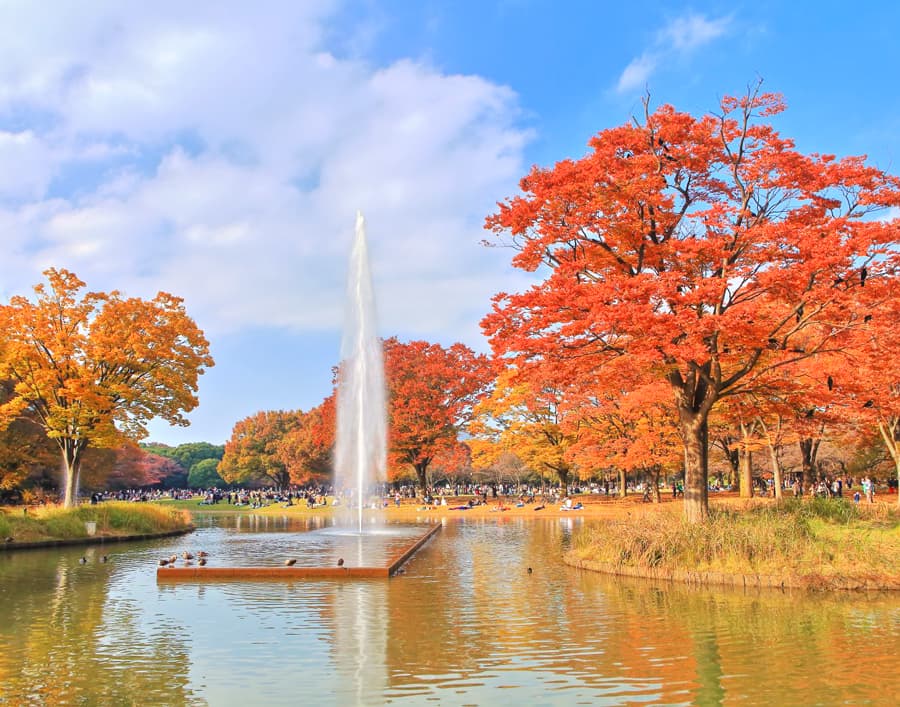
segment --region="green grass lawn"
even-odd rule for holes
[[[156,502],[164,507],[171,508],[175,508],[192,512],[215,513],[219,512],[236,513],[246,512],[252,510],[249,506],[237,506],[221,501],[219,503],[211,505],[201,505],[202,497],[199,496],[189,500],[181,500],[163,499]]]

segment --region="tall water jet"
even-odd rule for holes
[[[341,349],[341,362],[338,381],[337,431],[335,462],[335,489],[353,488],[358,512],[358,526],[362,533],[362,512],[367,491],[373,483],[383,478],[386,466],[386,414],[384,372],[382,346],[376,330],[375,306],[369,266],[365,227],[365,222],[361,213],[357,211],[355,239],[351,253],[348,278],[345,318]]]

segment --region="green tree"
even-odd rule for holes
[[[179,445],[174,449],[172,457],[186,470],[189,471],[199,462],[208,459],[220,461],[224,454],[224,445],[216,445],[206,442],[192,442]]]
[[[188,486],[191,488],[208,488],[221,485],[225,482],[218,473],[217,469],[219,462],[215,459],[207,458],[199,461],[191,467],[188,477]]]

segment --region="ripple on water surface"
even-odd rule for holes
[[[439,702],[443,704],[711,704],[742,701],[771,704],[885,704],[885,696],[899,693],[894,661],[900,642],[900,604],[895,596],[858,595],[838,597],[706,590],[605,577],[568,568],[558,559],[578,526],[552,521],[450,523],[408,561],[405,575],[391,579],[156,584],[156,560],[185,551],[208,550],[211,563],[226,565],[281,564],[286,555],[356,563],[357,538],[324,526],[307,528],[280,519],[255,521],[246,517],[208,522],[190,536],[110,547],[111,561],[102,565],[97,548],[0,554],[0,694],[10,704],[298,704],[332,705]],[[866,670],[848,671],[848,657]],[[387,534],[385,554],[397,539]]]

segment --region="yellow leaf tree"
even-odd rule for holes
[[[530,468],[538,472],[551,471],[563,486],[567,490],[574,470],[567,453],[578,437],[578,424],[565,425],[561,408],[562,391],[550,384],[531,383],[517,376],[517,369],[509,368],[500,373],[492,395],[482,401],[475,409],[475,418],[468,428],[472,438],[469,442],[475,467],[482,468],[494,463],[505,453],[512,452]]]
[[[204,334],[186,313],[181,299],[160,291],[152,301],[122,297],[120,293],[81,293],[86,286],[72,271],[51,269],[44,272],[49,284],[35,286],[35,302],[20,296],[12,297],[8,305],[0,306],[0,330],[4,331],[0,348],[0,377],[14,382],[14,393],[0,408],[0,425],[8,423],[29,408],[62,453],[65,471],[64,505],[75,506],[82,455],[87,446],[104,447],[119,446],[123,440],[146,437],[146,424],[156,416],[181,427],[189,424],[183,414],[195,408],[198,376],[213,363]]]

